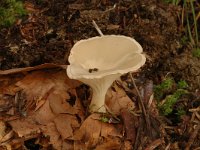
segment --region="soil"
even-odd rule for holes
[[[40,65],[45,63],[68,64],[68,56],[73,45],[76,41],[99,35],[92,23],[92,19],[97,23],[103,34],[117,34],[129,36],[137,40],[142,46],[147,58],[147,63],[141,70],[137,76],[139,80],[152,80],[154,84],[159,84],[167,76],[173,77],[175,81],[184,80],[189,84],[190,90],[197,98],[192,102],[187,102],[188,110],[195,103],[199,106],[200,73],[200,62],[198,58],[192,56],[192,46],[188,41],[183,42],[184,29],[181,23],[180,15],[182,10],[177,6],[167,4],[157,0],[137,0],[133,1],[127,0],[122,1],[116,0],[93,0],[95,1],[87,0],[25,0],[25,8],[29,11],[29,15],[17,21],[15,25],[9,28],[4,28],[0,30],[0,70],[5,70],[13,68],[17,68]],[[189,138],[189,134],[184,138],[179,135],[181,134],[176,131],[168,135],[167,139],[174,142],[181,141],[186,142]],[[187,122],[186,117],[183,121]],[[199,145],[198,140],[196,145]]]

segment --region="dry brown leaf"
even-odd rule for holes
[[[13,140],[8,143],[5,143],[5,145],[7,149],[5,150],[17,150],[22,149],[22,146],[24,142],[25,141],[21,138],[14,138]]]
[[[56,85],[52,82],[50,73],[42,71],[35,71],[25,76],[25,78],[20,81],[16,83],[16,85],[23,89],[24,94],[25,92],[26,98],[27,103],[32,103],[34,101],[35,104],[42,99],[44,99],[48,96],[47,93]]]
[[[67,92],[71,87],[69,87],[69,85],[74,87],[80,84],[77,84],[79,83],[75,81],[73,85],[73,82],[67,76],[65,71],[51,70],[47,71],[36,71],[29,74],[23,79],[17,83],[18,86],[23,89],[23,93],[25,93],[26,101],[26,109],[28,109],[28,111],[40,109],[47,99],[50,101],[50,105],[53,112],[57,114],[60,113],[66,113],[77,114],[77,110],[68,103],[65,101],[70,98]]]
[[[80,126],[78,122],[76,117],[71,115],[65,114],[59,114],[54,120],[54,122],[58,131],[61,136],[63,140],[68,139],[72,139],[73,133],[75,131],[72,131]]]
[[[49,95],[48,100],[50,104],[51,109],[55,114],[66,113],[72,114],[76,114],[78,113],[77,110],[72,107],[67,101],[67,99],[71,98],[66,94],[68,93],[65,93],[65,97],[63,97],[63,95],[51,93],[53,94]]]
[[[129,139],[132,143],[136,143],[135,142],[137,131],[137,126],[138,122],[137,118],[126,109],[124,109],[121,111],[121,115],[123,120],[126,133],[126,137],[128,141]]]
[[[7,141],[13,137],[14,135],[14,133],[12,129],[11,131],[6,134],[0,141],[0,143],[6,142]]]
[[[50,94],[48,98],[50,105],[50,106],[52,110],[55,114],[63,113],[74,114],[79,114],[80,116],[81,117],[83,113],[83,108],[79,99],[76,94],[76,92],[75,90],[71,90],[69,88],[68,92],[60,90],[58,91],[54,91],[51,95]],[[69,94],[68,95],[69,91],[73,91]],[[73,97],[70,96],[74,95],[73,96]]]
[[[110,137],[122,137],[122,134],[123,126],[119,125],[121,124],[116,124],[102,123],[101,134],[101,136],[105,138]]]
[[[6,126],[4,122],[0,120],[0,142],[6,133]]]
[[[124,109],[126,109],[131,110],[135,108],[135,104],[133,102],[127,95],[124,90],[120,88],[115,84],[113,87],[115,90],[115,91],[110,88],[107,93],[106,98],[106,102],[105,102],[110,111],[114,114],[119,115],[121,110]]]
[[[37,122],[40,124],[45,125],[52,121],[53,121],[56,116],[52,111],[50,107],[49,102],[50,101],[46,100],[45,104],[37,111],[32,115],[32,118]]]
[[[93,147],[98,143],[101,131],[102,124],[103,123],[98,120],[94,120],[93,117],[98,118],[96,117],[100,117],[100,115],[98,114],[93,114],[91,115],[84,121],[79,130],[76,131],[74,135],[74,139],[75,141],[77,140],[82,142],[82,143],[78,143],[78,142],[75,144],[75,149],[77,149],[76,147],[79,147],[79,144],[80,144],[84,143],[84,147],[83,148]]]
[[[15,133],[20,137],[26,137],[24,138],[34,136],[39,133],[41,132],[40,129],[40,125],[38,125],[30,118],[21,118],[23,119],[13,120],[8,122],[11,126]]]
[[[79,130],[76,131],[74,136],[75,144],[75,149],[82,147],[86,149],[90,148],[94,148],[100,141],[109,137],[122,137],[122,125],[121,127],[113,124],[110,124],[99,121],[101,117],[101,115],[99,114],[92,114],[84,121]]]
[[[71,141],[67,140],[68,141],[64,140],[66,141],[63,141],[62,146],[62,150],[76,150],[74,149],[74,145],[73,141]],[[83,150],[82,148],[81,150]]]
[[[133,150],[133,145],[130,141],[126,140],[127,141],[124,141],[123,149],[126,150]]]
[[[109,139],[105,139],[107,140],[105,141],[101,144],[96,147],[95,150],[120,150],[121,148],[121,144],[119,139],[116,138],[112,139],[114,138],[111,139],[110,137]]]
[[[50,138],[50,145],[51,143],[53,147],[57,150],[61,150],[62,144],[62,138],[60,136],[60,134],[59,134],[55,124],[52,122],[48,124],[46,124],[48,125],[43,128],[43,132],[45,136],[49,136]]]

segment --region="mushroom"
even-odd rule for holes
[[[144,54],[142,54],[143,50],[141,46],[137,41],[132,38],[126,36],[118,35],[105,35],[98,37],[100,36],[90,38],[85,40],[81,40],[76,43],[72,48],[68,59],[70,64],[67,69],[67,75],[72,79],[76,79],[90,86],[93,90],[93,94],[89,109],[91,113],[92,112],[99,112],[106,113],[105,100],[105,96],[108,89],[117,78],[126,73],[131,72],[136,72],[139,68],[145,64],[146,58]]]

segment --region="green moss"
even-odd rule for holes
[[[188,87],[187,81],[181,80],[176,83],[175,82],[172,78],[167,78],[159,85],[155,86],[154,91],[155,97],[157,101],[158,99],[158,107],[160,111],[163,115],[168,115],[172,113],[174,105],[175,105],[182,95],[184,95],[188,93],[188,91],[186,90]],[[163,100],[162,102],[159,100]]]
[[[158,100],[162,99],[165,92],[172,89],[174,82],[175,81],[171,78],[167,78],[159,85],[155,86],[154,91],[155,98]]]
[[[184,89],[188,88],[188,85],[186,81],[184,80],[180,80],[177,85],[177,88],[180,89]]]
[[[104,116],[103,115],[100,119],[100,121],[105,123],[109,122],[109,118],[108,118]]]
[[[193,50],[193,56],[199,58],[200,58],[200,48],[195,48],[197,49]]]
[[[14,24],[17,18],[22,17],[24,15],[26,15],[26,11],[23,7],[23,3],[21,1],[13,0],[5,0],[2,2],[0,2],[0,27],[8,27]]]
[[[188,93],[187,90],[181,89],[177,89],[172,95],[168,95],[165,99],[164,102],[165,100],[164,104],[160,105],[159,108],[162,114],[165,115],[170,115],[168,114],[172,113],[173,109],[173,107],[181,96]]]
[[[186,112],[183,107],[178,107],[176,115],[180,118],[180,116],[187,114],[186,113]]]

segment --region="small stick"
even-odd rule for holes
[[[157,139],[154,141],[149,145],[144,149],[146,150],[154,150],[155,149],[163,143],[163,139]]]
[[[93,19],[92,23],[99,34],[100,36],[104,36],[102,32],[94,20]]]
[[[137,87],[133,78],[132,74],[129,72],[129,74],[130,76],[135,89],[136,89],[136,91],[139,97],[140,104],[142,108],[143,113],[147,126],[147,131],[149,131],[151,137],[152,135],[152,133],[150,127],[150,123],[149,116],[147,114],[143,101],[140,93]]]
[[[132,74],[129,72],[129,74],[131,78],[132,83],[133,83],[135,90],[136,88],[137,95],[138,93],[140,103],[142,107],[142,110],[144,114],[144,116],[147,116],[146,110],[144,104],[140,93],[137,87],[133,78]]]
[[[200,128],[200,123],[199,123],[194,130],[190,137],[186,147],[185,150],[190,150],[191,147],[194,142],[194,141],[196,137],[199,132]]]

